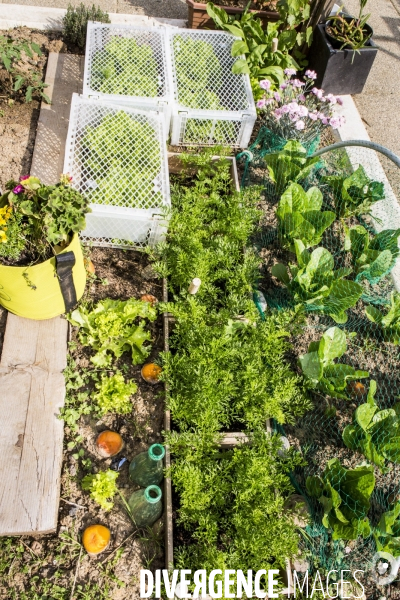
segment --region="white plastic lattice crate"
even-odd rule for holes
[[[83,95],[131,105],[142,110],[156,110],[164,115],[167,132],[169,130],[171,110],[172,90],[171,69],[167,52],[167,36],[165,27],[145,27],[123,24],[107,24],[88,22],[83,87]]]
[[[174,101],[172,111],[171,145],[210,145],[219,144],[244,148],[248,146],[256,117],[256,111],[249,76],[244,74],[232,74],[232,67],[238,57],[232,57],[231,52],[232,44],[238,39],[229,33],[223,32],[196,30],[174,30],[170,29],[168,35],[172,67]]]
[[[63,172],[72,174],[72,185],[89,199],[92,212],[86,216],[87,226],[81,237],[92,240],[95,245],[122,247],[137,247],[158,242],[165,232],[165,221],[161,213],[170,205],[169,180],[165,134],[162,116],[156,112],[139,110],[133,107],[121,106],[114,103],[86,98],[73,93]]]

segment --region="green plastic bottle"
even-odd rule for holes
[[[159,519],[162,513],[162,493],[160,488],[155,485],[151,485],[144,489],[140,489],[132,494],[128,502],[132,515],[137,527],[144,527],[153,525],[157,519]]]
[[[160,444],[154,444],[149,447],[148,451],[139,454],[131,461],[129,468],[129,473],[131,480],[142,487],[146,487],[152,485],[159,485],[163,478],[163,459],[165,455],[165,448]]]

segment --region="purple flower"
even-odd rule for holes
[[[340,127],[342,123],[341,122],[341,118],[339,117],[332,117],[331,119],[330,117],[329,123],[333,129],[336,129]]]
[[[279,93],[278,92],[274,92],[273,97],[274,95],[274,98],[278,103],[281,99],[281,97]]]
[[[281,119],[283,115],[281,108],[277,108],[274,112],[274,115],[277,120]]]
[[[343,106],[343,101],[340,96],[337,96],[336,98],[336,102],[341,106]]]
[[[20,182],[22,182],[28,179],[29,179],[30,175],[23,175],[25,176],[21,176],[19,179]]]
[[[324,126],[329,124],[329,118],[327,117],[322,113],[319,114],[319,118]]]
[[[305,126],[305,125],[304,121],[300,120],[298,121],[297,121],[296,125],[296,129],[299,130],[304,130]]]
[[[306,84],[298,79],[294,79],[291,83],[292,83],[293,87],[300,88]]]
[[[19,194],[23,192],[24,191],[24,187],[20,184],[19,184],[13,189],[13,193],[15,194]]]
[[[299,94],[298,96],[298,100],[302,102],[305,102],[306,100],[306,98],[304,94]]]
[[[295,122],[299,120],[299,116],[297,114],[293,113],[292,113],[288,115],[290,116],[289,117],[292,122]]]
[[[311,120],[316,121],[318,118],[318,114],[314,113],[311,113],[311,111],[308,115]]]
[[[289,112],[294,113],[298,112],[299,108],[300,108],[298,103],[294,101],[292,101],[287,105],[289,109]]]
[[[318,88],[314,87],[311,91],[318,99],[322,99],[323,97],[323,90],[322,90]]]
[[[333,105],[337,103],[337,101],[336,97],[332,94],[330,93],[325,96],[325,101],[326,101]]]
[[[286,68],[283,73],[289,77],[296,74],[297,71],[295,69],[291,68]]]
[[[307,78],[315,80],[317,77],[317,73],[315,71],[311,70],[306,70],[305,73],[305,75]]]
[[[289,105],[283,105],[280,110],[281,110],[282,114],[285,114],[290,112],[290,110]]]
[[[262,100],[258,100],[256,104],[257,108],[261,108],[260,109],[265,107],[266,101],[265,99],[260,99]]]
[[[297,109],[297,114],[301,117],[303,117],[308,116],[308,112],[309,112],[306,106],[299,106],[298,111]]]
[[[271,86],[271,82],[267,79],[263,80],[261,80],[259,84],[261,88],[265,90],[269,90]]]
[[[280,89],[285,90],[287,88],[287,84],[286,83],[283,83],[280,85]]]

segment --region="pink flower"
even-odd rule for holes
[[[307,78],[315,80],[317,77],[317,73],[315,71],[311,70],[306,70],[305,73],[305,75]]]
[[[337,100],[335,96],[332,94],[327,94],[325,97],[325,101],[326,101],[333,105],[336,104]]]
[[[13,193],[15,194],[19,194],[23,192],[24,191],[24,187],[20,184],[18,184],[15,188],[14,186]]]
[[[274,100],[271,98],[270,98],[265,101],[265,105],[268,106],[272,104],[273,104]]]
[[[25,176],[21,176],[19,179],[20,182],[22,182],[28,179],[29,179],[30,175],[23,175]]]
[[[291,83],[292,83],[293,87],[300,88],[306,84],[298,79],[294,79]]]
[[[293,113],[292,113],[288,115],[290,116],[289,117],[292,122],[295,122],[299,120],[299,116],[297,114]]]
[[[296,74],[297,71],[295,69],[291,68],[286,68],[283,73],[289,77]]]
[[[318,118],[318,114],[314,113],[309,113],[308,115],[311,120],[316,121]]]
[[[299,94],[298,96],[298,100],[302,102],[305,102],[306,100],[306,98],[304,94]]]
[[[266,100],[264,99],[260,99],[262,100],[258,100],[256,104],[257,108],[264,108],[266,104]]]
[[[261,88],[265,90],[269,90],[271,86],[271,82],[267,79],[263,80],[261,80],[259,84]]]
[[[281,109],[279,108],[278,108],[274,111],[274,115],[277,120],[280,120],[282,118],[283,114]]]
[[[281,110],[282,114],[286,114],[290,112],[290,110],[289,105],[283,105],[280,110]]]
[[[297,121],[296,125],[296,129],[299,130],[304,130],[305,126],[305,125],[304,121],[300,120],[298,121]]]
[[[274,92],[273,97],[274,95],[274,98],[278,103],[281,99],[281,97],[279,93],[278,92]]]
[[[339,95],[337,98],[336,96],[336,102],[341,106],[343,106],[343,101]]]
[[[299,106],[298,111],[297,109],[297,114],[301,117],[303,117],[308,116],[308,112],[309,112],[306,106]]]
[[[322,99],[323,97],[323,90],[319,89],[315,87],[310,91],[319,99]]]
[[[322,113],[319,114],[319,118],[324,126],[329,124],[329,118],[327,117]]]
[[[283,83],[280,85],[280,89],[285,90],[287,88],[287,84],[286,83]]]
[[[331,119],[330,117],[329,123],[333,129],[336,129],[340,127],[342,123],[340,117],[332,117]]]
[[[300,108],[298,103],[294,101],[292,101],[287,105],[289,109],[289,112],[294,113],[298,112],[299,108]]]

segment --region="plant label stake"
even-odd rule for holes
[[[189,286],[188,291],[190,294],[195,295],[198,291],[200,287],[201,283],[201,279],[199,278],[194,278],[191,282]]]

